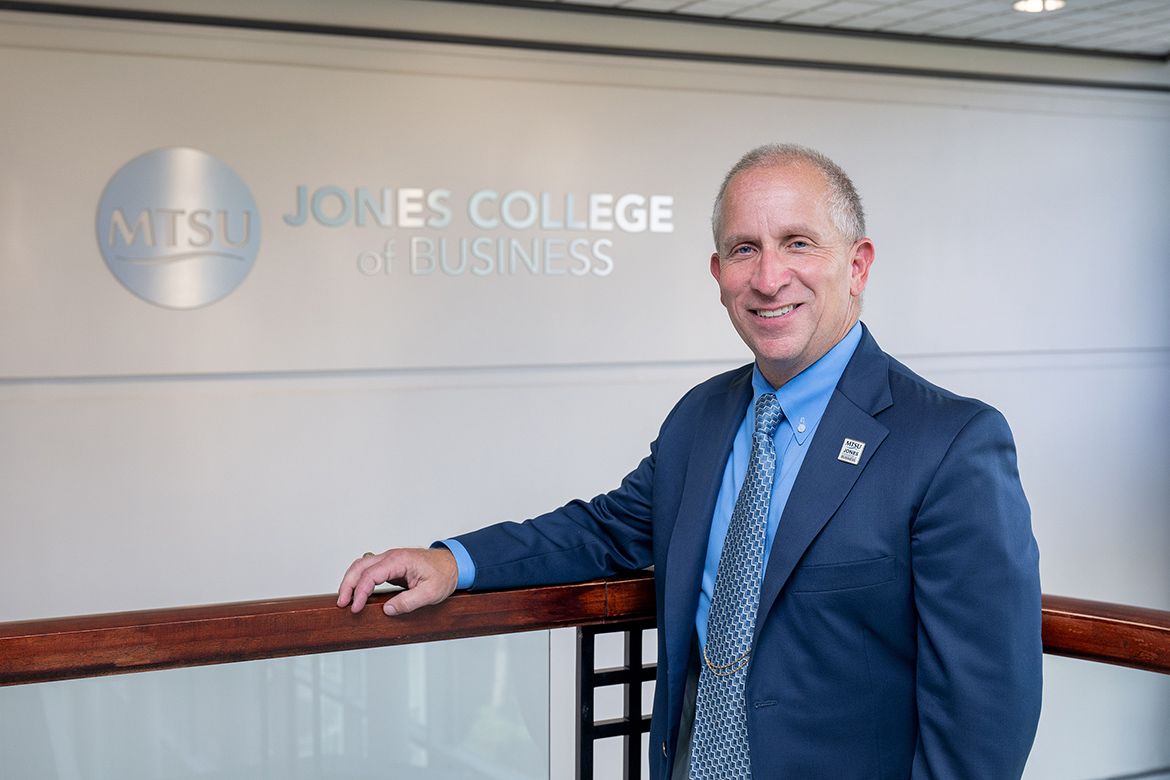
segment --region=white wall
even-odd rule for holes
[[[723,170],[750,145],[792,139],[824,150],[851,172],[864,197],[878,254],[863,316],[883,346],[931,379],[999,406],[1015,429],[1048,592],[1170,608],[1167,433],[1170,372],[1169,98],[1161,95],[539,53],[4,14],[0,22],[0,495],[0,620],[327,592],[361,551],[422,542],[608,489],[639,460],[670,405],[694,382],[746,360],[707,274],[709,202]],[[95,239],[96,203],[112,174],[137,154],[172,145],[198,147],[230,165],[248,184],[259,205],[264,236],[252,275],[225,300],[191,312],[162,309],[130,295],[104,266]],[[673,196],[673,233],[581,232],[614,241],[609,276],[415,275],[401,259],[411,235],[478,237],[459,206],[479,188],[557,193],[641,193]],[[1098,778],[1170,764],[1170,684],[1153,675],[1049,658],[1046,706],[1029,778]],[[442,231],[286,225],[299,186],[450,188],[456,219]],[[355,260],[392,237],[400,254],[390,275],[363,276]],[[506,12],[520,34],[540,34],[549,15]],[[1075,61],[1078,75],[1116,76],[1117,64]],[[418,25],[419,5],[380,5],[398,10]],[[532,230],[514,234],[528,241],[569,234]],[[922,58],[969,55],[934,47]],[[337,13],[361,16],[366,6],[351,2]]]

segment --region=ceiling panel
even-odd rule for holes
[[[1011,0],[547,0],[567,6],[578,5],[602,6],[675,15],[733,19],[765,23],[943,38],[949,40],[1000,42],[1031,46],[1054,46],[1121,54],[1170,56],[1170,2],[1166,0],[1067,0],[1064,9],[1039,13],[1025,13],[1013,10]]]

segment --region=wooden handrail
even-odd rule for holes
[[[1045,653],[1132,667],[1144,670],[1170,674],[1170,611],[1159,610],[1051,595],[1042,596],[1043,615],[1042,636]]]
[[[644,620],[656,616],[653,574],[641,572],[585,583],[455,595],[440,605],[389,619],[379,609],[387,594],[376,594],[365,610],[357,615],[336,607],[333,595],[0,623],[0,685],[7,685],[307,654],[553,628]],[[1043,640],[1045,652],[1170,674],[1170,612],[1053,596],[1043,596]]]
[[[585,583],[477,593],[457,593],[440,605],[388,619],[380,609],[389,594],[376,594],[359,614],[336,607],[336,595],[319,596],[0,623],[0,685],[8,685],[318,653],[582,625],[596,625],[654,617],[655,603],[652,575],[633,574]]]

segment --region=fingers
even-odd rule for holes
[[[402,566],[401,575],[395,574],[390,576],[402,576],[408,589],[393,596],[382,606],[386,615],[404,614],[420,607],[440,603],[454,592],[458,579],[458,566],[451,552],[445,548],[421,550],[397,550],[391,557],[393,567]]]
[[[353,612],[360,612],[376,586],[388,581],[403,585],[409,589],[392,597],[382,608],[387,615],[402,614],[424,606],[441,602],[454,592],[458,579],[458,567],[452,554],[444,549],[395,549],[376,555],[355,560],[348,569],[339,589],[338,607],[350,605]]]
[[[343,608],[353,602],[352,611],[357,612],[361,610],[376,586],[386,581],[387,577],[383,576],[379,579],[380,569],[391,550],[378,555],[367,555],[354,561],[349,567],[339,587],[337,605]]]
[[[442,586],[431,579],[412,588],[402,591],[388,599],[383,606],[383,612],[390,616],[408,613],[420,607],[439,603],[446,599],[450,592],[444,592]]]

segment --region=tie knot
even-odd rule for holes
[[[774,393],[764,393],[757,399],[755,407],[755,433],[771,438],[774,434],[783,416],[783,411]]]

